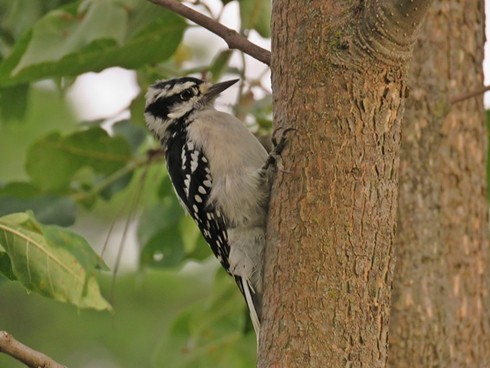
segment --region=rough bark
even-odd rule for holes
[[[432,7],[415,50],[410,75],[410,94],[404,119],[400,172],[399,211],[396,247],[397,261],[395,276],[390,337],[389,365],[396,368],[413,367],[490,367],[490,313],[488,255],[488,209],[486,181],[486,156],[487,136],[481,95],[453,105],[449,102],[454,96],[480,88],[482,84],[482,66],[484,35],[484,1],[472,0],[445,1],[439,0]]]
[[[307,3],[275,0],[273,4],[272,81],[274,96],[274,115],[277,126],[297,128],[289,137],[289,145],[283,153],[286,172],[280,172],[275,183],[270,208],[265,274],[264,318],[261,336],[258,367],[382,367],[386,365],[388,324],[393,266],[393,245],[396,220],[397,189],[401,120],[405,95],[405,71],[412,44],[412,35],[429,1],[383,1],[347,2],[312,0]]]

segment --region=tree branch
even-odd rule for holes
[[[424,19],[433,1],[434,0],[388,0],[390,1],[383,0],[381,3],[386,7],[386,9],[398,19],[401,30],[406,33],[406,36],[412,36]]]
[[[490,86],[485,86],[476,90],[458,95],[458,96],[453,97],[450,101],[451,104],[455,104],[463,101],[467,99],[481,95],[490,90]]]
[[[33,368],[66,368],[66,367],[58,363],[42,353],[32,349],[18,341],[5,331],[0,331],[0,351],[18,360],[27,366]]]
[[[363,20],[359,29],[359,38],[362,42],[363,47],[371,53],[376,54],[386,62],[396,63],[404,62],[410,58],[412,53],[412,48],[416,39],[418,30],[433,0],[367,0],[363,9]]]
[[[229,49],[238,49],[269,66],[270,64],[271,52],[253,43],[235,31],[225,26],[213,19],[186,6],[175,0],[149,0],[156,4],[162,6],[186,18],[207,29],[213,33],[221,37],[228,45]]]

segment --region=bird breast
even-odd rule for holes
[[[268,194],[267,186],[263,185],[263,180],[260,171],[266,160],[268,155],[266,151],[260,143],[237,118],[229,114],[210,109],[199,112],[188,128],[188,139],[203,151],[208,160],[213,183],[209,201],[221,209],[230,222],[230,226],[259,225],[251,222],[265,222],[266,211],[264,207]]]

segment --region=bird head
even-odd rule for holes
[[[145,119],[150,130],[161,140],[168,132],[169,127],[176,124],[185,124],[191,121],[188,117],[192,114],[213,106],[215,98],[222,92],[238,81],[238,79],[231,80],[215,84],[210,83],[193,77],[184,77],[163,81],[159,81],[150,86],[146,94]]]

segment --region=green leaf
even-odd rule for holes
[[[58,133],[54,133],[35,143],[28,149],[25,167],[34,184],[44,190],[59,191],[67,188],[76,172],[83,167],[89,167],[99,174],[104,175],[109,175],[125,166],[131,158],[131,148],[122,136],[110,137],[105,130],[99,127],[94,127],[85,131],[75,133],[66,137],[62,137]]]
[[[54,224],[62,226],[68,226],[73,224],[75,220],[76,208],[74,201],[70,197],[42,193],[41,191],[30,183],[22,182],[10,182],[0,189],[0,217],[11,213],[22,212],[29,210],[33,212],[38,221],[44,224]]]
[[[76,4],[60,9],[54,10],[38,22],[33,29],[33,33],[28,47],[12,72],[13,76],[22,70],[38,64],[54,62],[61,59],[66,55],[73,54],[93,42],[100,40],[108,40],[117,45],[122,45],[124,39],[126,14],[122,7],[113,5],[110,1],[104,0],[86,1],[81,4],[78,10]]]
[[[75,220],[76,206],[72,199],[65,196],[49,195],[41,195],[27,199],[10,196],[4,196],[0,194],[0,216],[6,215],[11,213],[20,212],[31,210],[39,221],[44,224],[54,224],[62,226],[69,226],[73,224]]]
[[[213,255],[208,244],[207,244],[197,226],[190,216],[185,216],[184,211],[178,202],[172,187],[161,202],[144,211],[138,224],[138,240],[143,249],[141,253],[140,263],[142,266],[161,267],[176,267],[181,265],[184,261],[189,259],[196,260],[203,260]]]
[[[209,245],[204,238],[201,233],[198,227],[189,215],[181,218],[179,224],[180,234],[181,232],[186,254],[186,259],[203,260],[213,255]]]
[[[39,194],[39,189],[35,187],[32,183],[22,182],[17,182],[13,181],[6,184],[0,190],[0,196],[11,196],[20,198],[24,199],[31,198]]]
[[[210,67],[210,71],[212,75],[212,82],[217,82],[226,71],[228,67],[228,64],[232,54],[233,50],[225,50],[221,52],[213,59],[213,60]]]
[[[0,88],[0,116],[4,121],[17,120],[19,121],[23,119],[25,115],[27,107],[27,98],[29,90],[29,85],[25,83],[9,87]]]
[[[172,227],[177,227],[179,221],[182,216],[184,216],[184,211],[178,204],[176,199],[169,197],[146,209],[141,215],[139,221],[137,232],[137,236],[139,243],[143,245],[147,243],[155,234],[159,233],[162,229]]]
[[[76,75],[89,71],[99,71],[111,66],[119,66],[133,69],[148,63],[161,62],[172,55],[181,41],[186,24],[181,18],[171,12],[165,11],[152,4],[135,0],[85,0],[78,4],[70,4],[50,12],[34,24],[31,31],[18,41],[13,51],[0,65],[0,85],[8,85],[54,77]]]
[[[131,102],[130,106],[129,106],[131,118],[135,125],[142,127],[147,133],[146,125],[144,121],[144,117],[145,105],[146,102],[144,97],[144,93],[139,93]],[[148,84],[140,82],[140,87],[143,91],[147,89]],[[151,78],[153,83],[157,78],[158,79],[163,77],[160,75],[155,75],[155,78]],[[144,73],[138,73],[138,78]]]
[[[13,272],[9,257],[7,253],[3,252],[0,251],[0,273],[12,281],[16,280],[16,278]]]
[[[241,28],[244,29],[255,29],[261,36],[266,38],[270,37],[270,27],[272,4],[270,0],[240,0],[239,3],[240,11],[240,15],[242,23]]]
[[[185,249],[184,242],[178,224],[184,213],[175,200],[168,198],[166,200],[154,206],[143,213],[140,219],[138,230],[138,241],[144,246],[140,256],[140,264],[143,266],[160,267],[176,267],[180,265],[185,258]]]
[[[211,296],[192,305],[181,313],[169,330],[166,337],[167,350],[155,352],[154,366],[169,366],[177,368],[208,367],[228,367],[245,368],[255,365],[254,332],[244,333],[245,321],[248,317],[244,314],[245,306],[243,299],[231,278],[223,272],[218,272],[218,276]]]
[[[23,0],[0,0],[0,14],[2,15],[1,20],[3,30],[7,30],[11,31],[12,35],[16,37],[26,32],[26,30],[32,26],[43,14],[50,10],[58,7],[64,4],[75,1],[76,0],[45,0],[41,1]]]
[[[181,235],[177,228],[173,227],[166,227],[154,235],[145,245],[140,256],[140,264],[143,265],[153,267],[179,267],[185,258],[185,251]]]
[[[106,200],[110,200],[114,195],[118,193],[124,189],[130,184],[131,180],[133,177],[133,173],[128,173],[111,182],[111,184],[104,186],[104,188],[100,193],[101,198],[105,199]]]
[[[42,226],[29,213],[16,213],[0,218],[0,244],[9,256],[13,275],[28,289],[59,301],[73,304],[81,308],[90,308],[98,310],[108,310],[112,308],[101,295],[98,283],[92,273],[96,266],[100,266],[100,262],[95,260],[88,250],[89,246],[81,237],[60,228]]]
[[[115,123],[112,127],[113,132],[116,136],[119,135],[125,138],[125,139],[129,144],[133,153],[136,153],[140,146],[146,139],[148,135],[148,131],[145,127],[138,125],[134,124],[131,120],[123,120]]]
[[[110,270],[103,260],[92,248],[83,237],[69,230],[61,228],[60,227],[51,225],[52,226],[43,226],[44,237],[52,244],[69,251],[77,260],[85,270],[89,273],[96,269],[106,271]]]
[[[157,193],[160,198],[175,198],[176,195],[169,177],[167,174],[160,183]]]

